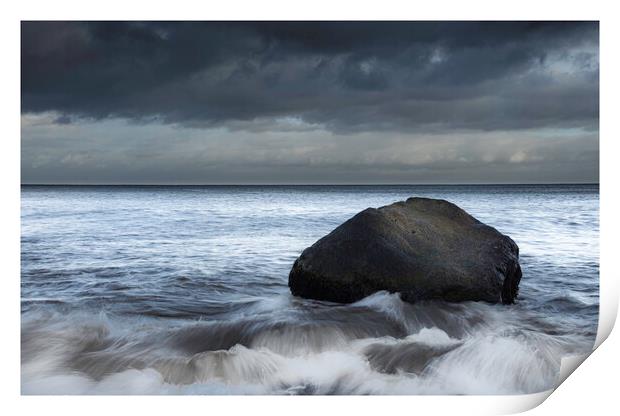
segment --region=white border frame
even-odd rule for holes
[[[2,384],[0,389],[4,411],[11,415],[11,407],[19,408],[21,414],[108,415],[112,412],[154,414],[227,413],[234,411],[252,414],[258,411],[272,415],[313,414],[320,412],[355,414],[395,412],[445,414],[500,414],[524,411],[540,404],[551,392],[520,396],[345,396],[331,397],[213,396],[163,397],[159,396],[105,397],[77,396],[20,396],[20,347],[16,334],[20,333],[19,241],[20,191],[20,72],[20,20],[328,20],[601,20],[601,110],[600,114],[601,184],[601,306],[596,347],[609,336],[617,316],[618,286],[614,264],[615,250],[614,238],[619,230],[616,212],[619,206],[615,182],[618,148],[615,141],[617,110],[613,98],[618,96],[617,76],[620,72],[614,39],[620,39],[617,17],[611,1],[531,1],[508,2],[473,0],[459,2],[436,0],[426,3],[384,0],[371,6],[368,2],[339,2],[323,0],[302,3],[273,0],[246,2],[230,0],[218,4],[178,0],[172,4],[158,0],[133,2],[117,0],[94,2],[59,0],[51,2],[25,0],[3,5],[0,41],[4,55],[1,81],[3,85],[2,110],[2,184],[2,256],[4,271],[1,281],[4,299],[0,304],[4,333],[9,338],[1,343]],[[617,392],[612,381],[619,368],[614,351],[620,343],[614,335],[571,377],[553,394],[554,398],[534,412],[556,411],[573,414],[618,407],[614,400]]]

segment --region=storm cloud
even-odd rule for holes
[[[282,182],[282,176],[296,182],[485,182],[598,181],[599,54],[597,22],[23,22],[21,51],[22,99],[22,176],[26,182],[141,182],[171,183]]]

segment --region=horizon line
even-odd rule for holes
[[[504,183],[491,182],[487,183],[204,183],[200,184],[184,183],[178,183],[174,184],[166,183],[21,183],[20,186],[154,186],[178,186],[182,187],[195,186],[494,186],[543,185],[600,185],[600,182],[536,182],[532,183],[524,182],[508,182]]]

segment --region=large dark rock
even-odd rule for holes
[[[518,247],[513,240],[479,221],[455,205],[444,200],[421,198],[412,198],[376,209],[369,208],[359,213],[305,250],[295,262],[289,276],[289,286],[294,296],[345,303],[354,302],[380,290],[400,293],[403,300],[411,302],[428,299],[440,299],[448,301],[479,301],[513,303],[517,295],[521,272]]]

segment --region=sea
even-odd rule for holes
[[[329,395],[518,394],[540,392],[556,386],[562,357],[590,352],[597,333],[599,302],[599,186],[591,185],[331,186],[21,186],[21,394],[222,394]],[[429,301],[412,304],[402,302],[398,293],[378,292],[353,304],[339,304],[292,297],[287,284],[290,267],[303,250],[364,208],[382,206],[414,196],[447,199],[518,243],[523,276],[516,305]]]

